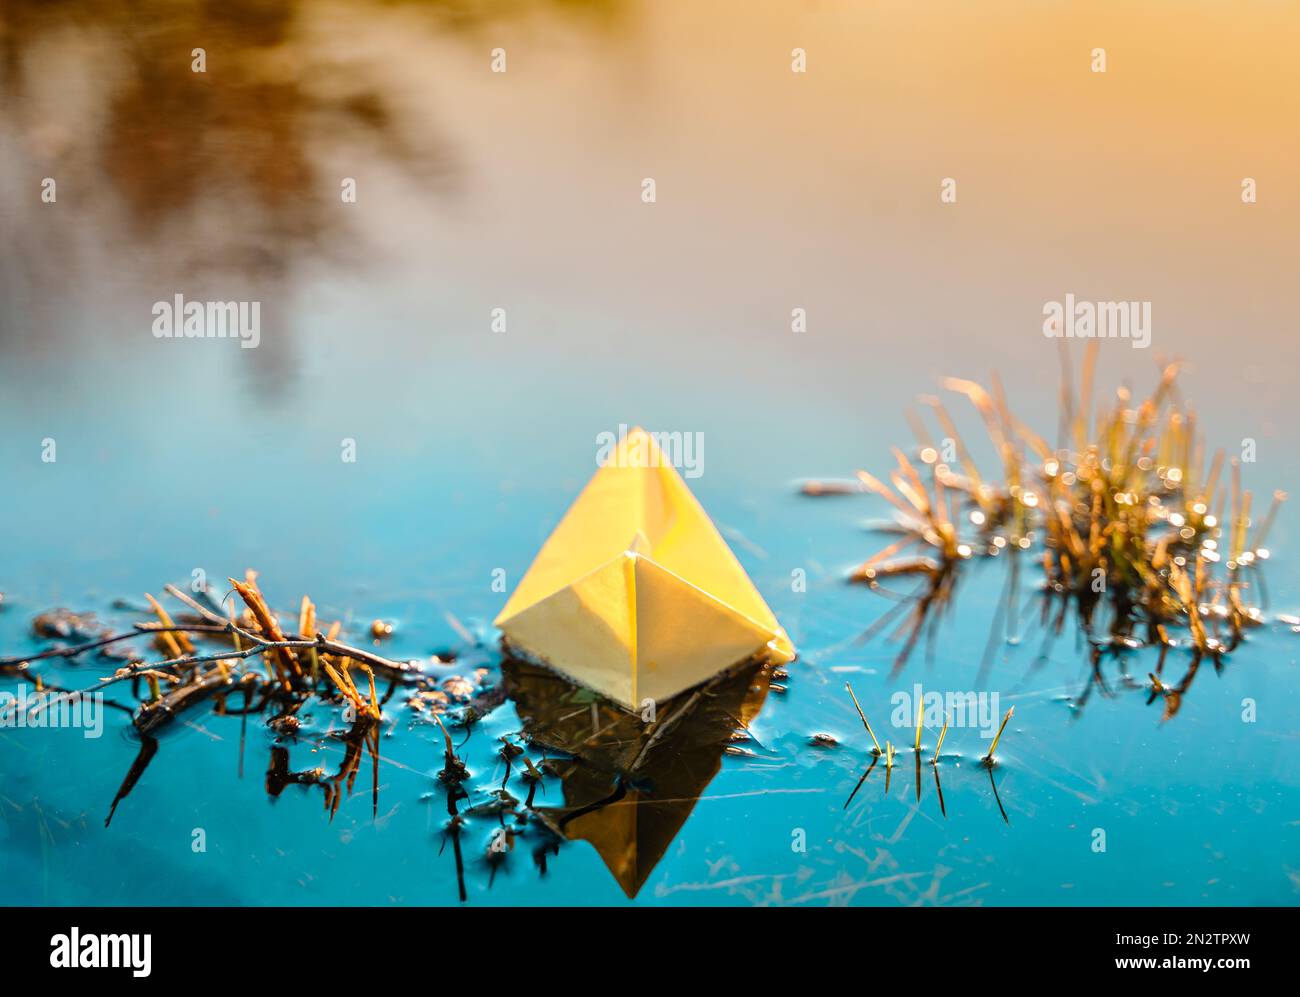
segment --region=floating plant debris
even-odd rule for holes
[[[37,636],[45,638],[68,639],[73,637],[83,640],[89,640],[103,635],[107,632],[91,613],[75,613],[63,607],[38,614],[33,621],[32,629]]]
[[[202,704],[215,700],[218,714],[268,713],[267,727],[282,738],[295,738],[301,727],[299,714],[312,703],[343,708],[345,753],[341,771],[332,777],[317,769],[295,774],[288,769],[288,752],[277,746],[267,776],[268,793],[275,797],[287,784],[321,785],[326,791],[326,807],[332,814],[351,787],[365,753],[374,761],[373,807],[377,810],[379,742],[383,705],[398,683],[412,687],[407,701],[414,714],[438,716],[453,700],[470,703],[485,675],[480,671],[473,678],[427,673],[420,663],[393,660],[339,641],[340,623],[329,626],[327,635],[316,628],[316,608],[309,598],[302,599],[297,632],[287,633],[259,589],[254,571],[241,580],[229,579],[243,604],[243,612],[223,611],[207,592],[191,595],[169,584],[164,591],[181,605],[183,612],[174,616],[152,594],[145,597],[154,619],[138,621],[130,631],[114,635],[91,615],[60,609],[36,615],[32,631],[43,639],[81,638],[82,644],[58,645],[29,655],[0,659],[0,669],[18,674],[38,688],[80,697],[95,694],[110,686],[128,683],[138,704],[129,710],[142,743],[141,753],[114,800],[108,819],[130,792],[157,751],[157,734]],[[94,652],[104,656],[133,638],[151,639],[164,658],[154,661],[132,652],[129,662],[80,690],[53,690],[32,666],[51,658],[71,659]],[[385,680],[389,689],[381,697],[376,678]]]
[[[887,797],[890,792],[891,777],[897,753],[892,743],[887,739],[883,753],[876,744],[871,753],[871,761],[863,772],[842,807],[846,811],[883,756],[885,765],[884,793]],[[995,764],[994,755],[1002,734],[1015,710],[1013,706],[1007,711],[987,753],[981,760],[982,765],[989,769],[994,798],[1004,822],[1010,823],[990,771]],[[933,757],[929,760],[934,776],[938,805],[942,816],[946,819],[947,814],[939,772],[940,755],[949,726],[948,718],[946,714]],[[923,708],[919,702],[914,745],[915,797],[919,804],[922,798],[921,738],[924,714]],[[870,727],[851,687],[846,682],[846,686],[869,734]]]
[[[942,400],[926,399],[945,438],[938,445],[918,420],[915,460],[896,447],[888,484],[865,471],[857,472],[861,491],[882,497],[894,510],[896,539],[852,571],[849,579],[883,593],[892,579],[920,579],[912,593],[888,593],[899,601],[863,633],[869,638],[898,621],[892,635],[903,642],[893,669],[900,671],[924,633],[932,640],[968,561],[998,558],[1008,561],[1005,589],[994,626],[1010,636],[1018,632],[1021,560],[1032,555],[1042,568],[1040,619],[1049,640],[1063,631],[1067,619],[1075,619],[1092,649],[1094,682],[1106,692],[1100,658],[1144,647],[1159,648],[1158,675],[1171,648],[1184,647],[1192,654],[1188,674],[1174,686],[1184,692],[1202,658],[1219,664],[1264,617],[1255,574],[1269,555],[1267,540],[1284,492],[1275,492],[1268,512],[1256,522],[1251,492],[1242,488],[1239,462],[1220,451],[1208,456],[1193,412],[1176,391],[1177,364],[1164,365],[1152,394],[1138,402],[1122,387],[1109,405],[1093,410],[1092,389],[1098,344],[1094,339],[1086,350],[1081,388],[1076,396],[1067,367],[1061,385],[1061,425],[1057,447],[1012,415],[996,377],[990,391],[967,380],[947,379],[943,385],[973,403],[1001,463],[999,475],[987,475],[977,466]],[[841,489],[810,482],[802,488],[807,495],[838,494]]]
[[[887,766],[892,766],[896,751],[890,742],[886,741],[885,751],[881,752],[860,705],[850,685],[846,682],[846,688],[873,742],[871,754],[875,757],[885,755]],[[924,710],[922,698],[918,695],[918,705],[915,730],[914,753],[919,761],[921,753],[921,740],[923,728]],[[987,761],[991,760],[1009,720],[1014,713],[1014,705],[1006,713],[987,753],[982,760]],[[944,721],[931,763],[937,765],[949,725],[949,720],[945,713]]]
[[[596,848],[627,895],[635,896],[729,753],[759,759],[769,755],[747,726],[765,700],[775,668],[770,661],[751,661],[723,672],[693,689],[658,703],[649,720],[536,665],[506,658],[498,675],[482,667],[448,673],[456,665],[451,654],[414,662],[390,659],[340,640],[341,624],[319,625],[315,603],[305,596],[295,614],[276,613],[252,573],[230,581],[240,606],[166,585],[164,597],[127,610],[143,615],[128,631],[114,635],[86,614],[42,615],[46,641],[80,633],[89,639],[75,645],[58,644],[20,657],[0,658],[0,666],[43,690],[42,661],[76,659],[137,639],[142,646],[156,642],[155,653],[114,668],[74,695],[92,694],[110,686],[130,688],[135,705],[118,705],[130,718],[141,747],[108,807],[107,827],[146,773],[173,724],[188,723],[204,708],[219,716],[262,717],[273,739],[265,772],[266,796],[275,801],[291,787],[322,791],[324,812],[332,820],[369,762],[370,816],[379,820],[380,733],[396,721],[384,708],[399,687],[413,729],[427,721],[436,726],[442,763],[432,775],[448,807],[439,853],[450,842],[461,900],[467,899],[468,857],[461,840],[471,821],[493,821],[497,826],[480,859],[494,877],[521,840],[532,840],[533,861],[541,873],[564,840],[587,840]],[[459,755],[452,729],[466,730],[510,700],[523,726],[495,741],[494,755],[505,776],[492,788],[474,786],[472,769]],[[300,740],[315,754],[331,744],[343,750],[337,766],[293,767],[292,754]],[[538,803],[550,784],[561,786],[564,798]],[[514,772],[528,792],[516,795],[506,788]],[[835,739],[823,734],[814,741],[833,748]],[[318,726],[320,713],[331,719],[328,731]],[[243,772],[244,737],[241,726],[240,768]]]

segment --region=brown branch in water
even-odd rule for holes
[[[209,626],[197,624],[164,626],[151,623],[136,623],[134,631],[104,637],[77,645],[53,648],[28,655],[0,658],[0,669],[24,665],[35,661],[63,657],[74,657],[80,654],[119,642],[153,634],[170,632],[202,633],[207,634],[227,632],[229,628],[225,626]]]
[[[344,657],[369,665],[387,677],[405,678],[421,674],[419,670],[410,663],[396,661],[338,641],[335,637],[339,626],[336,622],[329,637],[323,637],[319,631],[313,631],[316,640],[305,644],[295,644],[285,639],[286,646],[314,648],[323,653]],[[167,585],[166,591],[184,602],[206,619],[250,641],[272,644],[276,642],[239,627],[223,617],[202,606],[173,585]],[[314,622],[315,616],[313,605],[310,619]],[[311,635],[303,633],[301,638],[308,639]]]
[[[318,634],[316,640],[292,640],[270,641],[260,638],[255,646],[239,650],[233,649],[211,654],[188,656],[161,662],[142,662],[121,668],[112,676],[101,680],[100,684],[84,691],[92,692],[96,689],[132,678],[145,671],[179,668],[231,659],[241,660],[284,649],[315,649],[321,653],[344,657],[367,663],[375,663],[376,656],[342,643],[326,640],[322,634]],[[402,676],[414,678],[424,674],[412,664],[379,659],[382,667]]]
[[[242,628],[228,620],[220,624],[193,624],[176,626],[174,630],[211,635],[227,634],[248,640],[253,646],[201,655],[188,655],[157,662],[141,661],[120,668],[113,674],[81,692],[90,693],[121,681],[132,679],[148,671],[160,671],[183,668],[230,659],[241,660],[283,650],[310,649],[322,654],[351,659],[370,666],[390,677],[413,680],[424,674],[414,663],[395,661],[335,640],[330,640],[318,632],[313,639],[293,639],[271,640]],[[70,656],[109,643],[155,632],[153,625],[137,624],[141,629],[71,648],[61,648],[33,655],[0,660],[0,667],[23,664],[44,658]]]
[[[110,810],[103,824],[106,828],[110,825],[118,805],[133,789],[158,750],[159,743],[155,738],[146,735],[141,738],[141,748],[123,780],[111,804]]]
[[[242,684],[247,689],[251,681],[256,681],[256,677],[246,673],[235,680],[226,669],[217,667],[199,676],[193,681],[170,691],[156,700],[143,705],[134,720],[135,728],[143,734],[150,734],[172,720],[182,711],[222,689],[235,688]]]

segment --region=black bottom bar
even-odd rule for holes
[[[654,944],[659,971],[671,968],[683,910],[671,911],[671,923],[652,910],[593,915],[586,910],[551,911],[541,919],[529,911],[387,908],[14,908],[5,910],[4,974],[7,984],[31,976],[76,974],[81,983],[111,978],[128,983],[186,983],[211,977],[214,952],[228,969],[247,960],[289,973],[296,989],[314,982],[331,985],[375,983],[378,967],[408,954],[419,960],[467,960],[465,966],[505,944],[517,959],[536,940],[538,965],[543,965],[549,947],[542,939],[577,941],[599,969],[621,950],[633,961],[646,943]],[[1277,975],[1289,968],[1282,946],[1294,947],[1291,908],[1219,908],[1200,910],[1160,908],[998,909],[968,911],[872,911],[840,914],[849,919],[834,926],[824,917],[708,910],[698,913],[710,923],[693,936],[680,969],[696,977],[714,938],[721,967],[737,981],[735,939],[779,931],[781,953],[818,954],[825,965],[807,966],[819,976],[858,973],[864,963],[899,966],[909,959],[924,979],[927,969],[948,972],[959,966],[1003,966],[1022,981],[1026,970],[1047,972],[1072,982],[1100,977],[1151,974],[1197,975],[1231,982],[1231,974],[1266,969]],[[846,928],[861,939],[847,952],[841,948]]]

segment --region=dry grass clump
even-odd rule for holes
[[[1012,414],[996,377],[990,391],[971,381],[947,378],[944,386],[969,400],[982,420],[1001,466],[991,475],[980,470],[942,400],[925,399],[945,437],[938,446],[920,420],[913,420],[918,442],[916,460],[894,447],[896,466],[885,482],[865,471],[857,472],[858,490],[879,495],[893,506],[895,540],[851,571],[851,579],[897,599],[897,605],[866,631],[869,637],[897,620],[894,636],[904,642],[894,666],[902,668],[923,632],[931,636],[950,604],[964,565],[973,559],[1002,557],[1010,563],[996,628],[1015,631],[1022,559],[1035,557],[1043,572],[1041,618],[1050,640],[1073,617],[1097,654],[1145,646],[1160,647],[1160,672],[1168,649],[1181,643],[1192,650],[1194,661],[1214,659],[1238,646],[1246,629],[1263,621],[1255,572],[1268,555],[1266,541],[1284,493],[1275,492],[1268,513],[1254,521],[1252,494],[1241,487],[1239,460],[1207,452],[1194,413],[1177,391],[1178,365],[1163,365],[1154,391],[1139,401],[1124,387],[1094,412],[1091,394],[1098,342],[1091,342],[1077,395],[1068,372],[1062,377],[1060,443],[1054,448]],[[910,577],[921,580],[912,593],[891,592],[884,583]],[[812,481],[803,490],[810,495],[840,494],[844,489]]]
[[[329,733],[344,743],[344,758],[335,775],[318,768],[300,772],[289,771],[287,749],[275,746],[267,774],[267,792],[276,797],[289,784],[321,786],[331,817],[350,790],[367,753],[374,769],[373,807],[377,809],[379,746],[384,703],[399,685],[410,690],[412,710],[435,720],[456,700],[470,699],[475,685],[455,675],[439,682],[417,662],[397,661],[340,641],[341,622],[319,630],[315,603],[304,595],[293,625],[286,622],[291,614],[276,614],[258,587],[256,573],[248,571],[243,580],[228,580],[239,601],[215,599],[208,590],[192,595],[170,584],[164,591],[179,604],[174,615],[156,598],[146,595],[153,618],[137,622],[128,632],[113,634],[89,617],[60,610],[39,615],[33,625],[37,636],[51,638],[83,637],[80,643],[52,647],[30,655],[0,659],[0,672],[21,676],[44,690],[67,696],[85,696],[128,683],[136,704],[105,703],[128,712],[143,744],[140,756],[125,780],[113,807],[130,791],[157,750],[156,734],[201,704],[215,702],[215,712],[227,715],[266,715],[266,724],[282,739],[296,737],[301,727],[300,713],[312,703],[342,706],[343,729]],[[127,660],[85,690],[57,689],[45,683],[32,665],[47,659],[83,657],[90,654]],[[156,661],[128,648],[131,640],[147,640],[164,657]],[[382,696],[376,684],[377,675],[389,684]]]

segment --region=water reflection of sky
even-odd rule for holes
[[[908,431],[901,411],[946,373],[981,378],[998,369],[1020,414],[1053,426],[1058,355],[1040,333],[1042,303],[1065,295],[1153,301],[1153,350],[1106,344],[1103,380],[1149,384],[1154,352],[1187,359],[1186,388],[1217,446],[1259,441],[1249,487],[1297,490],[1285,253],[1300,216],[1290,177],[1298,72],[1282,44],[1295,14],[1265,7],[1243,29],[1228,10],[1187,12],[1172,36],[1156,3],[1141,17],[1039,10],[1012,23],[972,10],[730,4],[540,3],[167,5],[143,32],[127,5],[5,5],[0,116],[0,459],[4,468],[0,632],[11,649],[32,612],[58,602],[91,609],[204,568],[216,576],[254,566],[286,602],[306,591],[336,612],[399,617],[399,653],[424,654],[458,640],[443,614],[485,626],[499,607],[490,570],[517,576],[593,466],[596,433],[630,422],[705,434],[705,476],[692,484],[807,657],[784,697],[770,697],[755,726],[779,761],[728,760],[641,896],[675,901],[1294,902],[1294,634],[1263,633],[1219,676],[1204,674],[1177,720],[1161,728],[1138,692],[1092,702],[1078,719],[1056,698],[1077,691],[1085,670],[1066,640],[1038,670],[1027,647],[1010,648],[992,683],[1017,707],[999,813],[982,772],[945,772],[946,818],[912,799],[907,765],[883,801],[876,771],[847,812],[859,754],[809,749],[807,735],[824,729],[859,744],[843,678],[885,710],[889,648],[846,642],[884,607],[837,579],[878,543],[858,526],[880,510],[863,499],[813,504],[790,495],[791,479],[882,466]],[[67,832],[96,863],[177,865],[166,886],[88,882],[90,860],[52,851],[43,877],[0,859],[17,900],[383,901],[403,882],[405,901],[449,899],[435,821],[415,801],[428,789],[422,740],[384,792],[396,812],[376,829],[362,800],[328,825],[309,801],[267,803],[260,777],[234,780],[229,753],[190,733],[165,748],[108,835],[97,818],[135,750],[125,742],[40,741],[33,762],[1,762],[11,840],[39,843],[29,799],[87,827]],[[174,295],[262,301],[262,347],[152,339],[149,308]],[[948,688],[971,682],[998,586],[993,565],[967,591],[921,680]],[[552,881],[515,869],[491,898],[548,903],[621,898],[593,852],[566,847]],[[1274,536],[1273,608],[1296,609],[1295,511],[1286,508]],[[196,869],[158,842],[204,819],[221,859]],[[1082,69],[1097,38],[1109,39],[1112,69],[1100,79]],[[1259,177],[1262,203],[1245,208],[1236,196],[1241,175]],[[959,204],[938,204],[941,177],[959,178]],[[1245,696],[1266,704],[1253,728],[1238,721]],[[811,53],[807,77],[788,72],[793,45]],[[1111,828],[1112,851],[1094,856],[1087,834]],[[207,46],[209,73],[189,73],[193,46]],[[809,333],[789,332],[790,308],[808,309]],[[340,178],[358,179],[358,204],[339,202]],[[489,73],[488,51],[507,48],[509,72]],[[809,854],[790,853],[794,824],[809,831]],[[58,178],[58,203],[39,202],[42,177]],[[792,568],[809,571],[809,593],[790,592]],[[657,179],[658,204],[639,201],[644,176]],[[357,464],[338,460],[343,437],[357,440]],[[57,465],[38,460],[45,437],[58,441]],[[52,786],[41,774],[54,766],[78,775]],[[488,331],[496,307],[507,309],[508,332]]]

